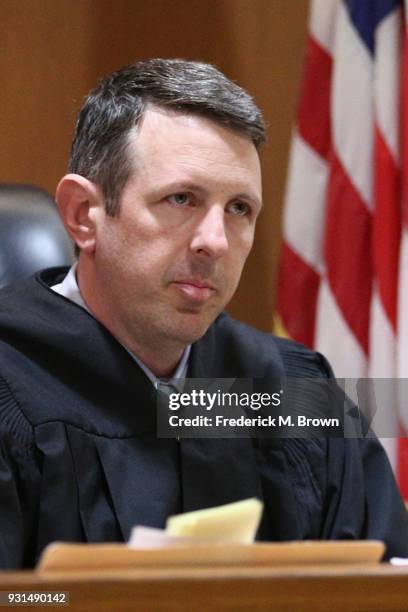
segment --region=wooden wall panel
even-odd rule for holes
[[[0,90],[2,145],[0,149],[0,180],[35,183],[53,192],[57,179],[65,170],[74,117],[75,101],[84,95],[84,85],[92,79],[88,58],[92,48],[92,41],[89,36],[90,4],[78,2],[76,11],[72,11],[72,3],[67,0],[3,0],[0,4],[0,73],[2,77],[2,86]]]
[[[248,262],[240,288],[230,307],[232,314],[263,329],[272,329],[276,265],[280,235],[280,218],[290,135],[294,112],[306,26],[307,0],[0,0],[0,72],[3,78],[0,92],[2,145],[0,149],[0,181],[28,182],[40,185],[52,193],[59,178],[65,171],[76,113],[84,96],[100,77],[112,70],[138,59],[150,57],[183,57],[213,62],[255,95],[269,123],[269,141],[263,152],[265,210],[260,219],[255,246]]]

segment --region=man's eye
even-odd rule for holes
[[[227,208],[227,211],[235,215],[239,216],[243,216],[247,215],[250,211],[250,206],[245,202],[237,201],[229,204]]]
[[[190,202],[190,198],[189,194],[185,193],[178,193],[170,195],[166,198],[169,202],[177,206],[181,207],[186,205]]]

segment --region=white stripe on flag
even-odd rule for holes
[[[334,52],[335,56],[333,76],[332,99],[333,132],[334,148],[352,182],[366,205],[370,208],[372,204],[372,156],[373,134],[372,82],[373,74],[372,59],[366,47],[351,24],[345,7],[341,5],[338,10],[338,14]]]
[[[397,362],[398,372],[398,376],[402,378],[408,378],[408,233],[405,227],[402,236],[400,251],[399,291],[398,308],[399,313],[398,324],[398,358]]]
[[[374,287],[371,303],[370,322],[370,357],[368,373],[369,377],[378,378],[395,378],[396,345],[393,330],[389,321],[386,316],[376,287]]]
[[[336,12],[338,8],[339,0],[314,0],[311,4],[309,27],[310,32],[313,37],[327,52],[331,53],[331,49],[333,38],[333,33],[335,25]]]
[[[376,121],[384,139],[394,158],[398,163],[400,159],[399,118],[400,96],[401,46],[401,15],[399,10],[391,13],[381,22],[376,31],[376,54],[374,84],[375,107]]]
[[[285,239],[300,256],[319,273],[323,273],[322,252],[322,234],[324,226],[325,195],[328,176],[328,170],[327,163],[308,146],[296,131],[292,143],[292,149],[288,173],[288,186],[284,216],[284,231]]]
[[[343,378],[357,378],[366,376],[366,357],[360,345],[351,331],[344,319],[341,311],[338,307],[326,280],[322,280],[319,289],[318,302],[316,316],[316,326],[315,345],[316,349],[327,357],[333,368],[336,376]]]

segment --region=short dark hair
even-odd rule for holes
[[[129,132],[138,124],[147,105],[149,104],[178,111],[197,114],[206,117],[251,139],[258,149],[265,139],[265,125],[261,112],[250,95],[243,89],[210,64],[179,59],[151,59],[132,64],[104,78],[94,90],[88,95],[80,112],[72,145],[69,171],[81,175],[98,184],[104,194],[106,211],[112,217],[119,213],[119,199],[132,171],[131,159],[128,153]]]

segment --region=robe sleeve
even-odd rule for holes
[[[4,381],[0,377],[0,569],[14,569],[33,566],[36,534],[36,518],[40,487],[40,472],[35,456],[32,428],[26,420],[13,396]]]
[[[364,429],[367,436],[356,439],[329,440],[328,463],[329,479],[329,508],[326,529],[330,525],[330,538],[342,537],[360,539],[372,539],[384,541],[386,548],[384,556],[385,561],[393,556],[408,557],[408,514],[401,496],[387,455],[382,445],[372,431],[368,427]],[[319,355],[322,366],[329,378],[335,377],[326,359]],[[359,415],[363,420],[365,415]],[[330,518],[334,521],[330,524]]]
[[[394,556],[408,557],[408,514],[401,496],[386,453],[380,442],[372,432],[368,432],[370,437],[350,438],[326,438],[326,466],[312,465],[312,472],[322,474],[320,480],[323,502],[322,521],[320,535],[320,539],[374,539],[384,541],[386,548],[384,560]],[[280,344],[286,368],[290,376],[310,378],[321,377],[332,379],[334,375],[328,362],[323,356],[297,344],[284,342]]]
[[[393,556],[408,557],[408,514],[397,488],[393,473],[384,449],[377,440],[363,439],[360,444],[365,484],[366,504],[366,520],[365,531],[367,539],[376,538],[383,540],[387,547],[385,558],[389,558]]]
[[[386,544],[385,560],[395,556],[408,557],[408,515],[401,497],[385,451],[379,441],[375,437],[356,440],[333,439],[328,442],[327,469],[326,508],[322,534],[322,539],[373,539],[382,541]]]

